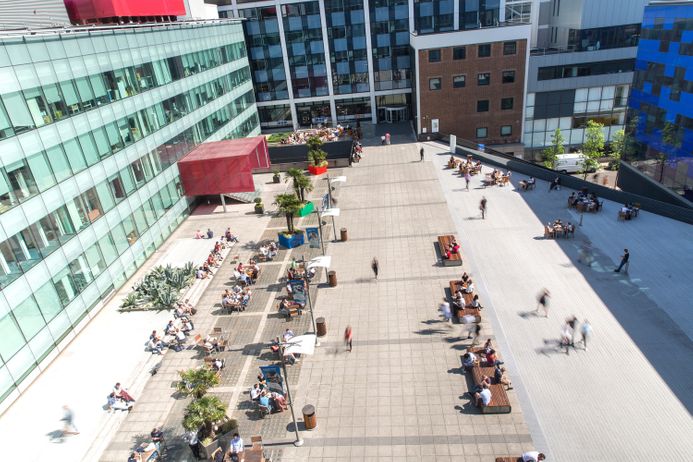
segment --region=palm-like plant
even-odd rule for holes
[[[323,166],[326,160],[327,154],[326,152],[322,150],[323,141],[318,137],[314,136],[307,139],[307,144],[309,149],[308,154],[308,158],[309,164],[314,166],[319,167]]]
[[[213,428],[215,423],[221,421],[226,417],[227,407],[217,396],[206,395],[191,402],[186,408],[182,426],[187,430],[198,430],[203,427],[203,438],[213,438],[214,434]]]
[[[195,368],[178,372],[182,380],[176,384],[177,391],[186,396],[192,396],[197,399],[201,398],[212,387],[219,384],[219,377],[215,371],[207,368]]]
[[[306,192],[309,192],[313,190],[313,184],[309,177],[306,176],[302,174],[295,180],[299,190],[298,192],[301,202],[306,202],[305,196]]]
[[[302,201],[293,192],[288,194],[280,194],[276,196],[274,204],[278,206],[279,212],[285,215],[287,223],[288,232],[292,234],[294,233],[294,216],[298,214],[303,205]]]
[[[300,195],[299,184],[298,186],[299,181],[298,178],[305,176],[302,169],[296,168],[289,168],[285,173],[285,182],[292,180],[294,190],[297,196]]]

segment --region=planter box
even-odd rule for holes
[[[305,239],[303,231],[301,231],[296,234],[289,236],[282,233],[278,233],[278,243],[283,247],[289,249],[297,247],[303,245],[305,241]]]
[[[314,211],[314,206],[313,202],[307,202],[301,209],[299,212],[299,217],[303,217],[308,215]]]
[[[328,167],[326,166],[328,165],[320,166],[316,166],[308,165],[308,170],[311,174],[315,175],[319,175],[327,172]]]

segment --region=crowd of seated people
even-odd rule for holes
[[[242,287],[237,284],[230,289],[226,289],[222,295],[222,308],[231,311],[231,310],[244,311],[248,305],[252,298],[252,291],[249,286]]]
[[[125,410],[130,411],[133,409],[133,403],[136,401],[118,381],[115,385],[112,391],[107,397],[107,411]]]
[[[575,230],[575,225],[570,222],[564,223],[559,219],[553,220],[555,221],[547,223],[546,229],[549,235],[553,237],[567,237],[571,234],[574,238]]]
[[[197,311],[191,304],[188,298],[183,302],[177,302],[173,312],[174,318],[167,323],[163,331],[163,336],[158,334],[156,329],[152,331],[146,344],[148,350],[154,354],[162,354],[164,349],[173,348],[177,351],[181,349],[183,344],[185,344],[187,336],[191,333],[194,328],[192,317]]]
[[[620,212],[625,220],[630,220],[638,216],[639,212],[639,207],[631,203],[626,203],[621,207]]]
[[[445,251],[444,258],[446,259],[450,259],[454,254],[458,254],[460,251],[460,246],[456,241],[454,238],[453,241],[448,244],[448,248]]]
[[[597,195],[593,192],[589,192],[586,187],[580,191],[571,193],[568,199],[568,208],[575,208],[582,211],[595,212],[601,210],[602,204],[598,199]]]
[[[273,240],[265,245],[264,244],[259,247],[259,256],[258,254],[259,259],[266,261],[272,261],[277,254],[278,250],[277,244]]]
[[[494,169],[491,173],[487,175],[486,185],[494,185],[503,186],[509,183],[512,173],[513,172],[509,171],[505,174],[498,169]]]
[[[234,273],[236,280],[245,286],[248,286],[256,283],[260,273],[260,268],[255,260],[251,258],[246,266],[243,262],[239,262],[235,269]]]

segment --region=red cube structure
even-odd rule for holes
[[[197,196],[223,194],[239,192],[254,192],[255,188],[252,173],[254,169],[266,169],[270,167],[268,147],[264,136],[205,143],[201,144],[178,162],[178,167],[186,196]]]

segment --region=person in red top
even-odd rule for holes
[[[344,333],[344,337],[345,345],[349,352],[353,351],[352,350],[352,342],[353,334],[351,326],[349,326],[351,325],[347,326]]]
[[[497,356],[495,351],[496,350],[492,349],[486,354],[486,361],[488,366],[494,366],[497,360]]]

